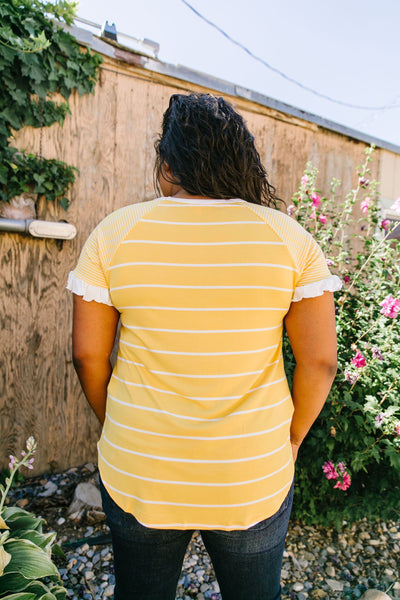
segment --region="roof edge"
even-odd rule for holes
[[[225,80],[183,66],[166,63],[126,46],[111,44],[88,31],[75,25],[71,26],[63,25],[76,39],[80,43],[99,53],[119,61],[130,63],[123,56],[127,53],[140,56],[140,62],[132,61],[137,67],[205,87],[235,97],[245,99],[260,105],[300,119],[307,122],[315,124],[320,127],[358,141],[381,148],[400,155],[400,146],[359,131],[319,116],[257,92]]]

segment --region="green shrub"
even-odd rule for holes
[[[56,533],[43,533],[44,520],[23,509],[16,507],[4,507],[5,500],[15,475],[21,466],[32,468],[33,457],[36,447],[34,439],[30,437],[27,442],[27,451],[23,452],[20,461],[10,455],[10,475],[5,482],[6,486],[0,485],[0,598],[7,600],[66,600],[66,590],[62,585],[58,571],[52,560],[52,553],[62,553],[60,549],[54,545]]]
[[[365,517],[397,518],[400,514],[400,332],[398,313],[400,309],[400,259],[398,241],[387,239],[395,226],[388,221],[381,221],[379,214],[377,181],[369,180],[373,148],[368,148],[364,165],[358,170],[358,186],[343,199],[338,196],[339,180],[332,180],[330,199],[321,197],[315,188],[317,170],[309,164],[288,211],[316,238],[323,250],[332,273],[337,274],[344,283],[343,289],[335,293],[338,341],[338,372],[325,406],[301,448],[296,470],[296,490],[294,516],[308,522],[326,524]],[[285,350],[288,378],[292,377],[295,362],[286,339]],[[351,486],[342,485],[343,475],[340,468],[351,476]],[[400,213],[400,200],[391,208]]]

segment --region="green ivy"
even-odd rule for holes
[[[22,152],[17,152],[9,145],[14,133],[25,126],[46,127],[58,122],[61,126],[70,110],[68,100],[74,89],[81,95],[93,92],[102,58],[97,54],[82,49],[73,37],[60,26],[57,21],[71,24],[77,3],[63,0],[54,3],[36,0],[2,0],[0,5],[0,77],[2,84],[0,92],[0,199],[9,200],[17,194],[29,190],[43,195],[49,200],[60,199],[65,209],[68,205],[68,199],[63,197],[75,177],[76,169],[56,160],[49,160]],[[66,100],[58,103],[50,97],[57,92]]]

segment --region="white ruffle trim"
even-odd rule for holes
[[[341,289],[343,284],[339,277],[335,275],[330,277],[319,281],[295,288],[294,295],[292,302],[297,302],[305,298],[311,298],[321,296],[326,291],[333,292],[337,291]]]
[[[72,270],[69,274],[66,288],[73,293],[83,297],[83,300],[90,302],[90,301],[94,301],[111,306],[113,306],[108,289],[104,288],[98,286],[90,285],[75,276]]]

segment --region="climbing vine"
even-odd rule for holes
[[[59,200],[64,209],[69,205],[65,194],[70,184],[74,181],[77,169],[61,161],[46,158],[15,149],[10,145],[14,132],[26,126],[38,128],[49,126],[57,122],[62,125],[70,109],[68,101],[72,91],[76,90],[81,95],[93,92],[102,58],[97,54],[82,49],[70,33],[63,28],[62,24],[72,25],[77,3],[64,0],[52,2],[48,0],[1,0],[0,5],[0,89],[0,200],[9,200],[18,194],[29,190],[50,200]],[[54,100],[55,94],[61,94],[63,101]]]

